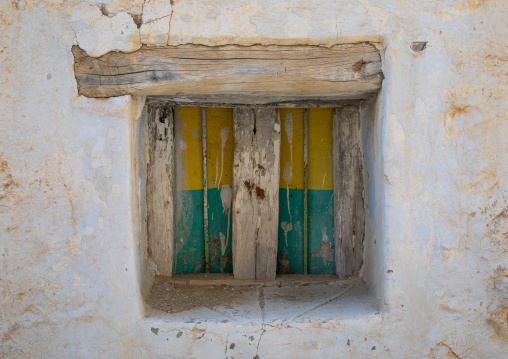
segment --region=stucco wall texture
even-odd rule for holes
[[[25,358],[269,357],[506,358],[508,351],[508,104],[506,97],[508,82],[508,2],[504,0],[454,0],[232,1],[95,0],[77,1],[49,0],[2,0],[0,12],[0,357]],[[297,44],[328,45],[371,40],[379,46],[383,58],[384,86],[371,108],[372,132],[367,134],[375,158],[369,160],[381,180],[369,186],[370,224],[375,256],[366,259],[366,278],[380,311],[373,317],[358,313],[332,321],[263,325],[236,322],[222,323],[208,322],[176,323],[144,317],[141,283],[146,269],[140,253],[138,193],[136,189],[136,126],[144,99],[129,96],[106,99],[90,99],[78,95],[73,72],[72,44],[78,45],[93,57],[112,51],[134,51],[144,43],[153,45],[202,44]],[[411,51],[413,41],[427,41],[423,52]],[[236,355],[229,343],[236,344]]]

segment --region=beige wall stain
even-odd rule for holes
[[[9,166],[7,161],[3,158],[3,154],[0,154],[0,200],[8,200],[8,197],[12,195],[14,190],[19,186],[17,182],[13,179],[12,171]]]

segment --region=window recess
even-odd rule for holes
[[[260,107],[212,108],[169,106],[157,102],[149,104],[148,121],[150,154],[147,166],[147,199],[149,252],[162,275],[190,273],[233,273],[236,279],[275,279],[276,273],[315,274],[336,273],[342,278],[357,274],[363,262],[364,219],[362,159],[360,148],[360,125],[358,107],[353,105],[337,108],[292,108]]]

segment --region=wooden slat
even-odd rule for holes
[[[279,206],[278,260],[278,273],[285,274],[303,274],[305,270],[304,265],[304,160],[304,109],[280,109],[281,131]]]
[[[364,188],[363,181],[363,159],[361,149],[360,118],[359,109],[353,106],[336,109],[334,116],[333,138],[334,150],[334,203],[335,211],[334,226],[336,268],[337,274],[340,278],[350,277],[358,273],[363,263],[363,246],[365,234],[365,214],[363,192]]]
[[[234,116],[233,211],[233,271],[235,278],[246,279],[274,279],[276,274],[278,221],[280,154],[280,125],[279,110],[272,108],[262,109],[235,109]]]
[[[206,113],[207,178],[208,220],[210,271],[212,273],[232,272],[232,196],[233,174],[233,109],[207,108]]]
[[[175,253],[173,267],[173,274],[200,273],[205,272],[206,266],[206,260],[204,230],[204,193],[203,189],[204,179],[203,167],[202,116],[201,108],[196,107],[178,107],[174,109],[175,123],[175,204]]]
[[[330,274],[336,271],[334,251],[334,205],[333,166],[333,135],[333,118],[334,110],[330,108],[321,108],[317,109],[308,109],[308,188],[307,192],[308,234],[308,266],[309,274]]]
[[[161,47],[144,47],[131,53],[112,52],[98,58],[90,57],[76,45],[72,49],[75,61],[75,73],[79,94],[91,97],[109,97],[129,94],[144,95],[252,95],[289,97],[293,100],[302,97],[312,96],[339,99],[359,99],[366,98],[376,93],[382,83],[381,58],[379,52],[374,45],[367,43],[337,45],[330,48],[312,46],[226,46],[212,47],[196,45],[188,45]]]
[[[149,246],[149,251],[152,259],[156,264],[160,274],[170,276],[172,272],[174,224],[173,218],[174,214],[173,204],[174,200],[173,181],[174,166],[173,149],[174,144],[173,137],[174,130],[172,110],[170,107],[156,106],[149,106],[147,122],[149,141],[149,160],[147,167],[146,201],[147,205],[147,223]]]

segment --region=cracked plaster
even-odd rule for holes
[[[164,46],[167,44],[169,36],[169,28],[171,20],[172,10],[172,6],[171,1],[165,0],[146,0],[143,7],[142,22],[140,29],[141,42],[144,44],[151,45]]]

